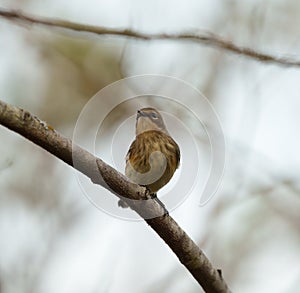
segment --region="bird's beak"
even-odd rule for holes
[[[140,110],[137,110],[137,119],[143,116],[146,116],[144,112]]]

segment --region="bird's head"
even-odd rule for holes
[[[163,132],[167,134],[168,134],[167,130],[162,117],[161,115],[156,109],[148,107],[149,108],[143,108],[137,111],[136,122],[136,135],[137,135],[146,131],[155,130]]]

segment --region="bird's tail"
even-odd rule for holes
[[[153,199],[163,208],[164,212],[164,214],[169,215],[169,213],[165,206],[163,202],[158,198],[156,193],[151,193],[150,195],[152,199]],[[118,206],[123,208],[127,208],[129,207],[127,203],[124,201],[120,199],[118,202]]]
[[[157,196],[157,193],[151,193],[151,198],[153,199],[162,207],[164,211],[164,215],[169,215],[169,213],[164,204]]]

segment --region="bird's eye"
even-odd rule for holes
[[[154,112],[151,113],[151,118],[156,119],[158,118],[158,115]]]

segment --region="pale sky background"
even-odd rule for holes
[[[195,190],[171,215],[200,246],[216,268],[222,269],[224,277],[233,292],[297,292],[300,287],[300,212],[299,181],[300,161],[299,150],[300,100],[299,91],[300,69],[266,64],[195,43],[162,41],[147,42],[117,37],[105,37],[75,33],[35,26],[19,26],[0,17],[0,99],[28,110],[49,123],[66,136],[71,137],[81,111],[90,98],[105,86],[124,77],[143,74],[162,74],[182,79],[198,89],[208,98],[219,115],[226,141],[226,166],[222,183],[214,197],[203,207],[199,207],[199,190]],[[60,292],[64,293],[89,292],[199,292],[199,286],[159,237],[142,221],[125,221],[99,210],[88,201],[79,185],[75,171],[44,151],[7,129],[0,126],[0,293],[31,292]],[[61,18],[76,22],[116,28],[129,28],[148,33],[179,32],[190,30],[211,31],[238,44],[279,56],[295,57],[300,61],[300,3],[296,1],[196,1],[116,1],[0,0],[0,7],[19,9],[33,15]],[[178,109],[178,119],[194,133],[199,149],[200,162],[199,181],[203,179],[209,166],[207,136],[184,111]],[[101,137],[97,154],[110,163],[111,155],[104,152],[114,131],[136,111],[126,105],[113,113]],[[170,123],[170,131],[181,143],[183,163],[188,161],[190,155],[185,137],[177,127]],[[124,127],[130,134],[121,137],[127,147],[133,139],[133,118]],[[118,200],[99,186],[99,198],[116,204]],[[119,171],[127,149],[115,148]],[[173,104],[154,104],[167,111],[177,111]],[[165,188],[172,190],[177,178]]]

